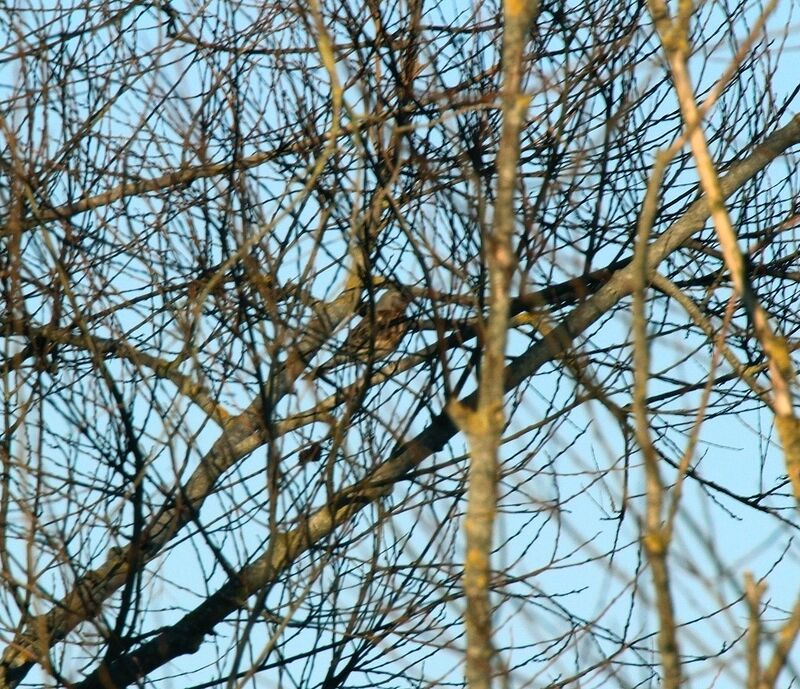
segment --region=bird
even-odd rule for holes
[[[409,302],[408,296],[399,290],[392,288],[384,293],[376,303],[373,310],[365,316],[348,335],[337,354],[328,361],[317,368],[313,376],[315,378],[345,364],[352,363],[368,364],[382,359],[394,352],[410,326],[405,312]]]

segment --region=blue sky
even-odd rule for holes
[[[598,401],[562,414],[574,397],[575,383],[561,365],[545,367],[523,391],[508,397],[515,410],[502,455],[509,470],[502,483],[497,562],[504,565],[508,600],[497,612],[498,638],[513,686],[546,686],[610,654],[624,641],[638,640],[615,668],[620,686],[657,685],[644,664],[655,654],[652,596],[637,544],[643,505],[638,453],[627,453],[620,428]],[[202,157],[215,161],[230,143],[229,131],[205,132],[198,115],[209,101],[223,113],[231,98],[242,97],[243,156],[274,144],[284,124],[276,104],[304,85],[298,75],[273,80],[268,69],[250,72],[237,93],[219,87],[239,64],[233,57],[221,66],[200,60],[192,47],[169,42],[157,11],[145,7],[139,15],[121,14],[98,31],[87,67],[113,64],[112,38],[120,54],[138,55],[146,69],[132,88],[115,91],[115,103],[95,122],[84,153],[120,174],[152,177]],[[743,675],[741,634],[747,611],[739,600],[744,570],[768,577],[766,627],[778,626],[798,594],[794,504],[786,493],[763,500],[786,515],[791,527],[691,480],[686,486],[670,561],[683,650],[705,658],[685,667],[692,687],[740,687]],[[399,486],[382,508],[367,511],[338,536],[358,543],[348,554],[309,578],[307,570],[270,590],[264,605],[281,616],[301,602],[325,603],[333,612],[352,603],[362,586],[373,587],[389,600],[387,618],[401,619],[405,607],[421,604],[423,583],[445,593],[457,592],[462,544],[459,529],[465,461],[461,439],[425,462],[415,480]],[[264,495],[265,449],[259,449],[227,475],[202,512],[203,537],[190,529],[149,571],[144,584],[154,599],[142,627],[149,629],[172,623],[228,577],[210,545],[237,566],[255,557],[269,534]],[[106,294],[109,301],[147,291],[153,282],[179,276],[195,259],[205,217],[198,209],[174,210],[154,194],[130,202],[131,223],[122,228],[139,253],[130,261],[97,243],[94,249],[120,272]],[[704,421],[695,467],[701,476],[742,495],[756,495],[784,472],[766,411],[744,408],[727,417]],[[149,438],[148,485],[155,495],[177,475],[187,476],[217,436],[217,429],[165,386],[143,386],[129,399]],[[252,181],[258,196],[228,230],[244,242],[251,225],[269,226],[276,253],[284,238],[292,247],[278,274],[288,281],[299,275],[311,252],[310,238],[291,240],[293,227],[318,223],[322,211],[313,199],[285,214],[303,184],[303,170],[283,178],[271,169]],[[410,655],[390,646],[399,633],[372,651],[377,679],[385,657],[411,681],[414,673],[442,683],[460,681],[462,600],[456,598],[431,611],[430,638]],[[129,335],[166,350],[179,348],[191,318],[179,308],[165,310],[158,296],[121,311],[105,336]],[[247,405],[256,382],[251,367],[268,367],[235,342],[227,351],[209,321],[199,327],[197,369],[221,351],[240,363],[219,393],[233,410]],[[558,114],[558,81],[587,66],[567,53],[562,61],[544,61],[531,76],[531,140],[547,134]],[[378,456],[390,432],[401,427],[408,438],[426,426],[430,418],[409,401],[400,385],[375,392],[368,405],[380,411],[370,423]],[[692,382],[706,373],[701,341],[691,332],[680,331],[654,344],[652,368]],[[85,564],[102,562],[112,540],[93,510],[91,528],[80,529],[87,512],[52,502],[53,517],[71,537],[70,554]],[[55,158],[67,143],[56,95],[42,90],[36,118],[9,112],[8,120]],[[771,87],[777,98],[796,89],[797,19],[793,2],[784,2],[770,20],[768,34],[778,42],[788,36]],[[74,380],[74,408],[61,402],[31,421],[31,447],[41,435],[53,457],[93,388]],[[327,643],[342,630],[288,629],[283,630],[283,655],[299,655],[290,667],[309,684],[320,680],[327,667],[324,651],[315,665],[301,654],[311,646]],[[326,264],[307,285],[316,297],[330,299],[346,278],[346,232],[326,233],[319,261]],[[214,664],[235,630],[226,626],[194,656],[182,659],[154,677],[193,672],[171,683],[188,687],[224,670]],[[626,347],[630,325],[627,307],[601,321],[579,341],[603,363],[603,347]],[[453,229],[441,208],[422,209],[427,226],[417,228],[433,247],[441,247],[476,223],[473,211],[465,201]],[[685,444],[683,407],[694,408],[699,392],[661,410],[655,422],[663,435],[661,445],[676,462]],[[209,4],[194,25],[202,35],[214,35],[223,21],[234,21],[245,44],[257,7],[234,13],[231,3]],[[292,464],[283,468],[293,481],[281,508],[291,515],[296,502],[320,505],[327,495],[320,486],[304,494],[322,470]],[[564,247],[550,274],[536,263],[519,283],[530,289],[574,274],[586,237]],[[408,283],[422,276],[399,229],[388,244],[379,268]],[[56,202],[96,192],[105,179],[101,170],[53,176],[51,198]],[[566,220],[589,218],[578,179],[590,188],[597,175],[575,149],[573,166],[560,182],[576,204]],[[332,203],[341,217],[358,217],[370,179],[356,173],[336,180],[340,187]],[[403,572],[375,571],[369,564],[376,547],[398,552],[396,563],[410,564],[422,552],[430,566],[417,578],[405,579]],[[701,92],[725,70],[732,51],[723,29],[714,55],[693,75]],[[743,149],[760,134],[725,124],[725,99],[710,117],[710,132],[719,129]],[[21,74],[22,64],[6,50],[0,70],[0,96],[24,78],[44,84],[48,78]],[[673,170],[664,205],[686,203],[682,195],[696,183],[691,169]],[[621,223],[637,213],[621,190],[611,190],[601,206]],[[668,119],[649,130],[643,159],[668,142],[677,122]],[[88,22],[103,23],[94,12],[59,13],[56,33],[77,30]],[[624,404],[629,391],[610,363],[591,371],[600,381],[613,380],[612,400]],[[458,136],[467,119],[446,114],[443,126],[431,130],[432,146]],[[277,442],[276,450],[292,462],[300,442],[325,428],[319,424]],[[100,412],[87,432],[113,449],[117,428]],[[651,119],[676,113],[671,94],[659,89],[649,96]],[[73,84],[84,118],[97,110],[93,80]],[[303,409],[320,390],[303,385],[279,407],[286,414]],[[268,645],[267,625],[255,625],[242,669]],[[431,25],[466,17],[471,8],[457,2],[426,18]],[[58,597],[71,575],[45,566],[43,582]],[[443,270],[434,274],[437,289],[465,290],[468,283]],[[124,523],[130,506],[122,500],[109,502],[109,522]],[[321,76],[307,115],[327,106],[326,83]],[[511,337],[510,354],[520,353],[538,336],[521,331]],[[90,478],[107,479],[81,456],[72,456],[73,468]],[[32,26],[48,24],[50,13],[19,12],[17,19]],[[349,106],[359,115],[368,99],[355,87],[347,93]],[[539,161],[524,168],[531,196],[538,190]],[[333,484],[352,479],[359,471],[338,465],[330,476]],[[459,49],[422,59],[455,66]],[[582,686],[599,686],[610,680],[603,672],[587,674]],[[343,444],[356,456],[366,436],[352,435]],[[401,382],[424,390],[424,375],[409,373]],[[259,686],[277,686],[279,677],[267,671],[258,679]],[[754,13],[734,21],[736,36],[742,36]],[[442,77],[441,89],[459,82],[455,67]],[[769,94],[763,77],[742,88]],[[129,139],[125,161],[114,157],[114,146]],[[44,241],[38,248],[42,265],[54,264]],[[109,370],[123,379],[130,369],[110,361]],[[600,126],[585,141],[586,148],[606,135]],[[672,382],[653,380],[650,393],[665,391]],[[162,311],[153,320],[141,319],[149,304]],[[211,264],[224,258],[215,245],[207,255]],[[649,66],[655,80],[661,60],[655,53]],[[83,661],[77,652],[67,665],[76,672]],[[713,656],[734,642],[738,648],[714,661]],[[224,528],[232,516],[240,527],[232,535]],[[488,45],[483,56],[487,67],[497,46]],[[571,626],[580,631],[562,641],[556,641]],[[666,315],[656,308],[651,313],[654,325]],[[615,257],[600,252],[595,267]],[[37,315],[44,322],[50,315],[45,305]],[[779,180],[782,161],[769,170]],[[304,37],[287,32],[288,39],[300,44]],[[766,95],[753,103],[773,107]],[[435,411],[441,391],[428,400]],[[265,33],[278,45],[280,32]],[[96,227],[109,221],[99,213]]]

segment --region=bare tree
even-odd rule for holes
[[[798,175],[794,148],[800,141],[791,3],[560,3],[308,2],[77,2],[68,7],[0,5],[0,263],[3,402],[0,489],[0,689],[33,683],[86,689],[131,686],[422,687],[432,685],[578,687],[789,686],[798,676],[792,650],[800,625],[795,536],[800,495],[800,434],[793,402],[798,328]]]

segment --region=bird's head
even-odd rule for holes
[[[387,312],[403,312],[409,303],[409,297],[398,289],[391,289],[384,293],[376,304],[375,309],[376,313]]]

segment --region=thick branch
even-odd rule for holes
[[[442,448],[459,431],[446,413],[435,417],[426,430],[403,446],[390,458],[359,483],[335,493],[328,505],[300,521],[289,534],[277,537],[275,544],[255,563],[177,623],[161,632],[146,644],[96,671],[78,686],[82,689],[125,686],[178,656],[194,651],[206,635],[230,613],[244,606],[249,595],[274,582],[280,571],[301,554],[328,537],[337,527],[353,517],[356,513],[385,496],[421,462]],[[632,268],[628,266],[621,270],[592,297],[572,311],[563,322],[513,361],[506,370],[505,391],[510,390],[535,373],[539,367],[557,357],[570,347],[572,340],[626,296],[630,295],[634,284]],[[789,147],[800,142],[800,116],[796,116],[790,123],[772,135],[747,158],[734,166],[721,181],[722,192],[728,197]],[[649,247],[647,264],[650,271],[704,226],[710,214],[705,200],[699,200]],[[9,673],[4,687],[16,687],[30,666]],[[474,394],[462,401],[463,406],[474,408],[476,401]]]

